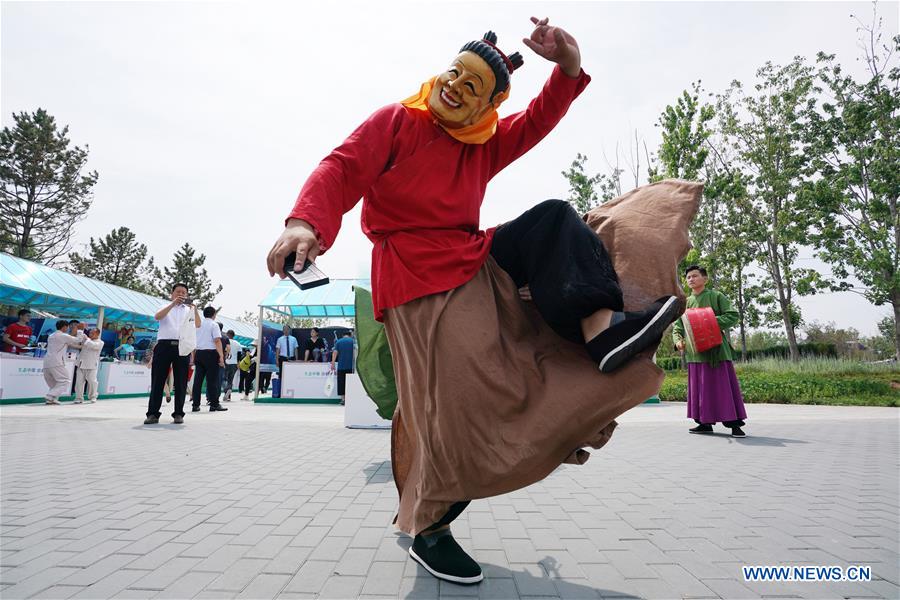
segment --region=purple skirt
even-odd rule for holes
[[[687,417],[705,424],[743,420],[747,418],[741,390],[731,361],[724,361],[713,367],[706,363],[688,363]]]

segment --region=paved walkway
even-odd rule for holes
[[[582,467],[563,466],[541,483],[510,495],[474,502],[454,526],[455,535],[485,567],[486,581],[470,588],[436,581],[405,555],[410,540],[390,526],[397,498],[390,474],[389,431],[345,430],[340,407],[231,403],[229,413],[188,413],[185,425],[142,426],[143,400],[110,400],[93,405],[3,406],[0,472],[0,596],[4,598],[540,598],[644,597],[649,598],[899,598],[898,526],[900,413],[897,409],[749,405],[748,438],[688,435],[683,404],[642,405],[624,416],[612,442]],[[870,565],[872,582],[754,583],[743,581],[741,565]]]

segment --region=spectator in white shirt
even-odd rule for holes
[[[170,303],[158,311],[153,317],[159,322],[156,345],[154,350],[151,369],[151,390],[146,417],[144,424],[158,424],[164,388],[170,367],[173,371],[174,387],[173,393],[175,400],[173,419],[176,424],[183,423],[184,413],[183,411],[188,378],[189,354],[181,356],[179,350],[179,341],[181,329],[189,319],[193,319],[195,328],[199,328],[201,320],[199,312],[188,297],[188,287],[182,283],[176,283],[172,288]]]
[[[219,403],[220,387],[220,369],[224,368],[224,354],[221,336],[221,329],[214,319],[217,311],[212,307],[206,307],[203,312],[204,317],[200,327],[197,332],[197,345],[194,354],[194,375],[192,397],[193,412],[199,412],[203,381],[206,378],[207,395],[210,405],[209,412],[228,411]]]
[[[98,388],[97,373],[99,366],[100,356],[104,343],[100,338],[100,330],[96,328],[89,331],[88,338],[81,345],[81,351],[76,361],[77,369],[75,387],[75,403],[79,404],[83,402],[85,383],[87,383],[88,395],[88,402],[95,403],[98,396]]]
[[[83,331],[85,324],[79,323],[76,327],[77,336],[70,335],[64,331],[69,325],[69,321],[61,320],[56,323],[56,331],[48,337],[47,348],[43,363],[43,373],[45,381],[49,388],[45,396],[45,403],[54,405],[60,404],[58,398],[69,393],[71,388],[71,378],[65,363],[68,346],[79,346],[85,338]]]
[[[235,339],[235,332],[232,330],[227,330],[226,335],[230,341],[227,350],[225,362],[225,375],[224,380],[225,384],[224,391],[224,400],[231,402],[231,397],[234,377],[238,369],[238,362],[243,349],[242,345]]]
[[[279,377],[283,377],[282,368],[283,361],[289,361],[296,360],[299,356],[299,345],[297,339],[292,335],[290,326],[286,325],[283,328],[283,335],[278,338],[276,342],[277,360],[277,368],[279,373]]]

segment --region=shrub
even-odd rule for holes
[[[738,370],[738,375],[745,402],[752,403],[829,404],[900,406],[900,392],[896,388],[900,383],[900,376],[889,373],[846,374],[834,373],[809,373]],[[660,395],[661,400],[674,401],[685,401],[687,397],[687,373],[675,371],[667,373]]]
[[[657,357],[656,362],[657,366],[666,371],[674,371],[682,369],[681,358],[679,357],[675,357],[661,358]]]
[[[816,342],[798,344],[798,349],[801,357],[822,357],[837,358],[838,354],[836,346],[832,343]],[[790,349],[788,345],[777,345],[755,350],[748,350],[746,356],[748,360],[770,357],[786,359],[790,357]],[[740,350],[736,348],[736,353],[740,356]]]

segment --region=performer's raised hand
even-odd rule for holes
[[[540,56],[550,61],[557,63],[566,75],[574,78],[579,76],[581,68],[580,52],[576,40],[563,29],[548,24],[549,18],[539,19],[530,17],[535,28],[530,37],[523,39],[523,43]]]
[[[303,267],[307,258],[313,263],[320,252],[318,239],[314,229],[308,222],[300,219],[289,219],[284,230],[267,256],[267,265],[270,276],[277,275],[285,279],[284,266],[285,258],[292,252],[296,252],[295,271],[299,272]]]

